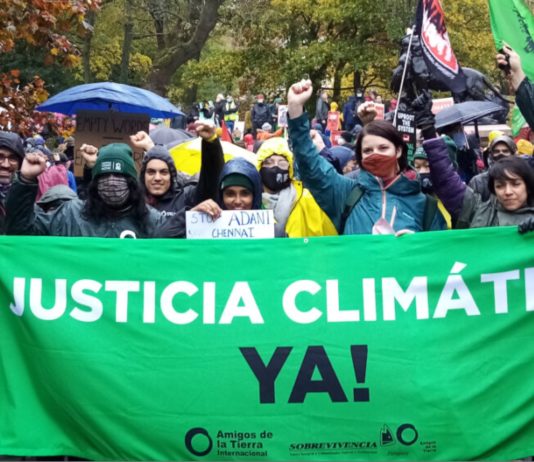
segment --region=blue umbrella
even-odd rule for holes
[[[128,85],[110,82],[98,82],[100,83],[85,84],[76,86],[59,93],[37,107],[37,111],[48,112],[53,112],[72,115],[81,110],[91,110],[102,111],[111,110],[119,112],[138,113],[147,114],[154,118],[171,118],[184,114],[166,99],[150,91]]]

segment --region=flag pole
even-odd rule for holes
[[[393,125],[396,126],[397,117],[398,109],[400,105],[401,98],[404,85],[405,78],[410,57],[411,48],[415,27],[412,27],[407,51],[405,61],[400,87],[397,100],[397,104],[395,110],[393,122]]]

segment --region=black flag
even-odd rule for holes
[[[434,79],[442,83],[452,92],[459,93],[466,90],[466,80],[462,70],[451,46],[445,23],[444,14],[439,0],[419,0],[416,19],[415,33],[419,36],[424,58],[429,72]]]

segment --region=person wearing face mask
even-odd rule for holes
[[[15,173],[19,169],[24,157],[24,150],[22,141],[18,135],[12,132],[0,131],[0,234],[4,234],[5,220],[5,207],[6,199],[12,184]]]
[[[437,208],[436,202],[421,192],[421,188],[416,172],[408,168],[407,157],[407,149],[400,134],[391,123],[384,121],[373,121],[363,127],[356,144],[356,158],[361,169],[356,179],[340,175],[328,161],[320,156],[310,137],[308,117],[303,108],[313,92],[310,80],[302,80],[291,87],[288,94],[289,132],[294,152],[304,184],[308,187],[321,207],[328,215],[341,234],[393,234],[398,235],[420,231],[445,229],[446,224]]]
[[[337,232],[332,222],[321,209],[308,189],[304,188],[302,183],[294,178],[293,154],[284,138],[271,138],[263,143],[257,153],[257,167],[259,171],[263,186],[262,202],[264,208],[273,210],[275,221],[275,237],[301,237],[335,235]]]
[[[82,146],[81,151],[88,167],[92,168],[92,179],[88,186],[86,201],[74,199],[64,203],[54,211],[48,213],[35,209],[34,204],[38,189],[37,176],[46,169],[46,158],[38,152],[27,154],[17,175],[7,200],[6,233],[13,235],[37,235],[140,238],[160,236],[159,230],[162,220],[160,214],[146,205],[143,191],[138,181],[131,148],[123,143],[114,143],[102,147],[97,155],[96,148]]]
[[[501,135],[493,139],[488,148],[487,164],[490,167],[496,162],[503,158],[516,155],[517,151],[517,146],[511,137],[505,135]],[[473,177],[469,183],[469,187],[481,195],[482,202],[489,200],[491,192],[490,193],[488,182],[489,181],[488,170]]]
[[[251,114],[252,132],[253,136],[256,137],[257,132],[262,128],[263,124],[270,122],[272,115],[269,106],[265,102],[264,95],[259,93],[256,97],[256,102],[253,106],[251,110]]]

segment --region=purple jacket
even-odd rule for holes
[[[431,179],[434,187],[434,191],[450,214],[454,223],[457,220],[462,210],[465,195],[467,187],[455,170],[450,160],[446,143],[442,138],[438,137],[424,142],[423,146],[429,161]]]

